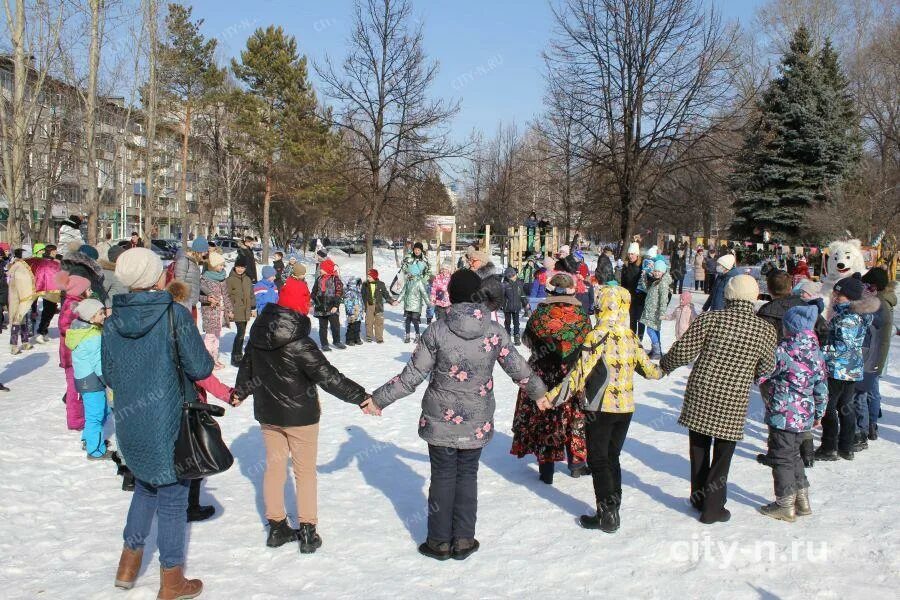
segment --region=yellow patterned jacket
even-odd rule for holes
[[[596,297],[599,303],[595,308],[599,311],[597,324],[587,335],[580,360],[575,364],[569,374],[569,394],[581,393],[586,383],[586,378],[598,361],[605,357],[609,370],[609,382],[602,401],[601,412],[614,413],[634,413],[633,382],[635,371],[650,379],[658,379],[661,375],[660,370],[649,358],[629,326],[630,293],[620,286],[601,286]],[[562,383],[546,395],[557,406],[569,398],[560,398]],[[587,348],[594,348],[590,353]]]

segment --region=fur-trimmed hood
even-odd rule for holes
[[[888,304],[893,311],[897,304],[897,296],[896,294],[897,282],[892,280],[883,291],[878,292],[877,296]]]
[[[850,312],[862,315],[869,314],[873,314],[879,311],[880,307],[880,300],[877,296],[866,294],[861,299],[850,302]]]
[[[183,303],[189,298],[190,290],[189,286],[183,282],[174,280],[167,285],[166,289],[171,295],[174,301],[178,303]]]

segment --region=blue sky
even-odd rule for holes
[[[520,126],[541,113],[544,88],[541,53],[551,36],[552,16],[547,0],[413,0],[414,13],[425,21],[425,49],[429,56],[441,62],[440,74],[432,90],[434,96],[461,99],[461,110],[453,125],[454,137],[461,139],[475,128],[491,136],[500,122],[517,122]],[[301,52],[316,62],[327,54],[339,63],[344,55],[345,42],[352,24],[353,0],[194,0],[194,16],[205,19],[204,33],[219,38],[223,56],[237,56],[253,29],[271,24],[280,25],[296,37]],[[726,19],[749,23],[762,0],[713,0]]]

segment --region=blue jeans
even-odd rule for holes
[[[107,451],[103,433],[108,414],[108,405],[105,391],[82,392],[85,417],[85,424],[82,437],[86,444],[86,450],[89,455],[100,457]]]
[[[661,338],[659,330],[648,327],[647,326],[646,330],[650,339],[653,348],[661,348]]]
[[[185,565],[185,539],[189,485],[189,480],[180,480],[175,483],[161,486],[154,486],[136,478],[134,491],[123,534],[125,546],[132,550],[143,549],[150,531],[154,515],[157,515],[157,541],[160,565],[167,569]]]
[[[858,431],[868,434],[870,423],[877,423],[880,413],[880,406],[881,400],[879,386],[879,375],[876,373],[867,373],[864,373],[864,379],[855,385],[855,399],[856,405],[857,427]]]

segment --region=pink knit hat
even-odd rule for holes
[[[685,306],[691,304],[692,300],[692,293],[689,291],[683,291],[680,296],[680,303]]]

